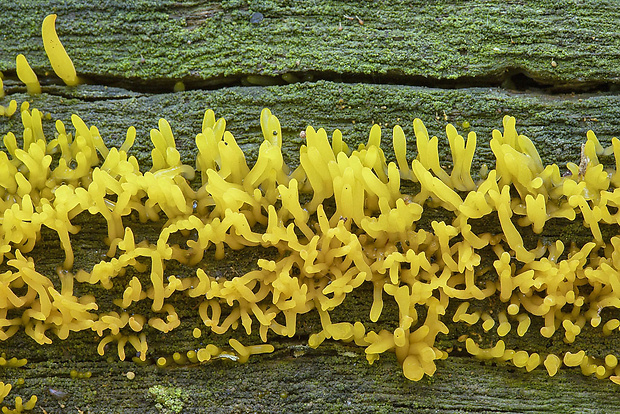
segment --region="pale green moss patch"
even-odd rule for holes
[[[168,413],[172,413],[176,414],[182,412],[183,409],[189,397],[188,393],[181,388],[177,387],[169,387],[158,385],[149,388],[149,392],[157,402],[156,406],[160,412],[168,414]]]

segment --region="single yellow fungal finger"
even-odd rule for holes
[[[540,357],[538,353],[533,353],[529,356],[525,366],[527,372],[529,372],[536,368],[536,367],[540,365]]]
[[[76,86],[79,82],[75,68],[73,63],[59,39],[56,30],[55,25],[57,14],[50,14],[44,20],[42,26],[42,37],[45,50],[54,71],[68,86]]]
[[[526,351],[520,350],[522,351],[517,351],[513,356],[512,361],[516,367],[525,367],[529,359],[529,355]]]
[[[123,151],[126,152],[130,149],[134,142],[136,137],[136,130],[134,126],[130,126],[127,131],[126,138],[119,150],[119,151]]]
[[[33,410],[35,406],[38,399],[39,398],[35,395],[32,395],[30,399],[25,403],[23,405],[23,409],[27,411],[32,410]]]
[[[260,344],[258,345],[251,345],[247,347],[251,355],[270,353],[274,352],[275,349],[273,345],[267,344]]]
[[[548,354],[544,361],[545,368],[546,368],[549,375],[549,376],[553,376],[556,374],[562,363],[562,361],[557,355],[553,354]]]
[[[23,54],[19,54],[16,59],[16,69],[18,78],[26,85],[28,93],[32,95],[41,94],[41,88],[37,76],[28,63],[24,55]]]
[[[566,352],[564,356],[563,361],[566,366],[572,367],[580,365],[582,361],[586,358],[584,349],[580,351],[576,353]]]
[[[159,357],[156,362],[157,366],[160,368],[162,368],[168,365],[168,362],[166,358],[164,357]]]
[[[189,361],[193,363],[195,363],[199,362],[198,356],[196,351],[190,350],[191,351],[187,351],[186,355]]]
[[[2,402],[4,398],[8,395],[12,388],[12,385],[8,383],[6,384],[2,382],[0,382],[0,403]]]

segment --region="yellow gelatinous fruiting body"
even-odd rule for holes
[[[68,86],[76,86],[79,82],[74,65],[57,35],[55,25],[57,14],[50,14],[44,20],[42,26],[42,35],[44,48],[54,71]]]
[[[435,361],[448,355],[434,346],[437,334],[449,332],[442,319],[453,300],[463,301],[451,315],[452,323],[482,324],[485,332],[496,326],[498,337],[510,335],[514,323],[518,336],[525,336],[534,318],[543,318],[542,336],[553,335],[559,322],[569,343],[579,335],[587,318],[597,326],[599,313],[561,315],[556,309],[570,303],[581,308],[586,304],[580,290],[589,279],[610,287],[588,296],[589,309],[620,306],[620,290],[612,276],[620,264],[614,249],[591,265],[587,264],[596,242],[572,248],[568,258],[562,258],[563,242],[528,250],[510,216],[516,214],[540,231],[547,219],[529,206],[532,200],[552,212],[564,203],[563,193],[588,201],[570,203],[576,211],[620,204],[607,187],[593,200],[589,187],[569,176],[544,188],[546,193],[526,194],[518,201],[508,194],[513,181],[506,181],[500,192],[494,169],[463,196],[451,188],[457,175],[434,176],[432,170],[440,160],[412,161],[410,170],[398,128],[394,146],[402,171],[394,164],[387,165],[379,147],[380,131],[375,127],[368,144],[348,154],[342,150],[344,144],[330,145],[324,131],[307,128],[307,145],[301,149],[301,166],[292,173],[282,161],[279,121],[267,110],[262,115],[264,140],[256,162],[251,168],[222,120],[216,122],[212,111],[206,111],[203,131],[197,135],[197,163],[203,178],[197,191],[187,183],[195,171],[181,162],[170,125],[163,119],[151,133],[153,168],[143,174],[133,157],[126,155],[137,135],[131,127],[121,149],[107,148],[95,129],[73,115],[74,133],[69,135],[61,121],[56,123],[57,138],[48,144],[41,127],[42,113],[24,104],[21,115],[26,133],[21,149],[12,133],[6,134],[0,182],[2,218],[2,256],[11,270],[3,276],[8,282],[0,291],[1,340],[7,340],[21,328],[38,343],[51,343],[50,332],[63,339],[73,331],[92,330],[102,337],[97,350],[103,355],[107,344],[116,343],[119,357],[125,359],[125,345],[131,345],[144,362],[148,348],[144,327],[167,333],[181,325],[177,310],[166,299],[179,294],[203,299],[197,313],[207,328],[219,335],[240,325],[250,335],[254,319],[259,323],[259,336],[266,342],[268,331],[285,336],[295,335],[297,316],[315,310],[321,317],[322,330],[310,336],[309,343],[313,348],[328,338],[364,346],[370,363],[386,350],[396,351],[406,377],[416,380],[435,371]],[[276,247],[284,254],[276,260],[257,259],[258,270],[219,280],[199,268],[194,276],[166,275],[165,267],[170,260],[193,265],[203,260],[206,249],[215,248],[215,257],[223,258],[226,246],[236,249],[253,246]],[[399,308],[398,327],[393,331],[368,331],[360,321],[331,323],[330,311],[342,304],[347,295],[369,281],[376,287],[369,319],[378,321],[383,307],[383,291]],[[102,216],[108,224],[109,259],[95,264],[90,272],[73,268],[72,236],[78,231],[70,219],[85,211]],[[28,253],[36,243],[42,224],[57,232],[66,257],[59,277],[63,287],[58,291],[47,276],[37,272]],[[216,357],[246,361],[250,355],[273,351],[271,345],[243,345],[236,339],[229,340],[230,352],[213,346],[157,359],[158,364],[205,362]],[[515,365],[531,371],[543,362],[538,353],[506,349],[503,339],[487,350],[467,338],[466,350],[481,359],[511,360]],[[73,288],[75,283],[87,283],[109,289],[121,282],[122,296],[114,300],[120,311],[99,312],[93,296],[74,297]],[[134,210],[144,220],[169,219],[155,243],[136,243],[133,231],[121,221]],[[564,354],[563,363],[606,378],[616,372],[613,355],[600,362],[581,352]],[[434,220],[429,230],[414,229],[429,199],[437,201],[456,215],[452,224]],[[493,264],[498,276],[497,282],[477,282],[476,270],[484,247],[490,246],[499,257]],[[503,228],[503,234],[474,233],[467,220],[496,213]],[[474,302],[495,296],[508,305],[494,317],[480,310],[468,310]],[[462,158],[457,187],[465,184],[473,154],[462,143],[451,146]],[[400,179],[418,180],[422,185],[421,194],[401,195]],[[198,235],[184,247],[169,242],[175,233],[193,231]],[[132,311],[135,303],[150,300],[152,313],[143,316]],[[543,361],[550,375],[554,375],[561,364],[551,353]],[[602,334],[610,336],[620,323],[614,318],[602,324]],[[334,198],[337,210],[328,217],[322,202]],[[124,284],[118,276],[131,267],[138,273]],[[49,153],[60,150],[60,163],[52,168]],[[15,289],[27,285],[33,294],[19,297]],[[300,202],[301,191],[313,192],[312,200]],[[598,215],[601,222],[615,223],[614,215]],[[575,270],[583,275],[578,282],[568,278]],[[7,310],[23,313],[20,318],[8,318]],[[424,320],[419,319],[417,306],[426,308]],[[620,246],[620,238],[612,237],[611,246]],[[406,247],[402,252],[392,248],[397,242]],[[192,336],[199,338],[202,332],[196,327]],[[424,131],[421,121],[415,121],[419,131]],[[277,208],[271,200],[282,200]],[[511,208],[520,202],[524,209]],[[257,225],[267,226],[259,233]],[[427,155],[437,157],[432,149]]]
[[[41,88],[37,76],[30,66],[23,54],[19,54],[16,59],[16,70],[18,78],[26,85],[28,93],[32,95],[41,94]]]
[[[414,381],[435,373],[436,363],[449,355],[437,339],[457,323],[490,335],[491,341],[463,336],[466,351],[477,358],[507,362],[531,372],[542,364],[552,377],[562,365],[580,368],[582,373],[620,382],[618,356],[609,352],[602,360],[588,350],[569,347],[586,330],[605,337],[618,334],[620,320],[609,317],[620,308],[620,236],[604,237],[603,228],[620,224],[619,140],[613,138],[610,148],[604,148],[593,133],[588,133],[580,165],[568,164],[569,175],[561,175],[558,165],[544,165],[532,141],[517,132],[514,118],[505,116],[502,131],[493,130],[490,146],[497,163],[478,177],[470,171],[478,137],[470,131],[466,141],[451,124],[445,130],[454,168],[442,168],[438,137],[430,137],[421,119],[413,120],[417,154],[407,154],[407,140],[401,127],[393,128],[394,162],[389,162],[381,146],[381,127],[373,125],[366,143],[350,149],[339,132],[307,127],[296,170],[289,167],[282,152],[285,137],[278,118],[266,108],[259,114],[263,139],[254,163],[249,162],[224,121],[208,109],[196,138],[196,159],[182,159],[170,125],[164,118],[150,132],[152,166],[140,165],[130,151],[135,140],[148,141],[130,127],[121,148],[108,148],[98,130],[73,114],[71,131],[58,119],[53,140],[45,137],[43,113],[25,102],[20,108],[23,131],[6,133],[0,157],[0,261],[6,270],[0,275],[0,341],[7,341],[21,329],[39,345],[66,338],[73,332],[92,331],[100,338],[97,350],[102,356],[114,344],[120,359],[125,359],[127,344],[135,350],[134,362],[147,362],[148,335],[164,335],[181,327],[181,315],[196,315],[191,341],[202,339],[203,331],[220,335],[236,329],[239,336],[257,332],[262,343],[274,335],[290,338],[298,334],[299,318],[311,312],[318,314],[320,326],[309,334],[308,345],[315,348],[328,339],[359,345],[371,364],[385,351],[394,352],[406,377]],[[245,363],[251,355],[274,352],[272,344],[244,345],[238,338],[230,338],[227,345],[208,344],[154,359],[162,369],[172,364],[204,363],[221,357]],[[107,256],[83,269],[72,243],[82,229],[74,224],[78,216],[99,216],[107,227]],[[62,251],[57,275],[41,274],[30,254],[41,238],[43,226],[57,234]],[[581,220],[593,239],[583,243],[546,237],[534,244],[525,234],[543,234],[550,219]],[[373,298],[366,315],[332,322],[333,312],[358,288]],[[534,335],[547,339],[556,335],[569,345],[561,357],[541,349],[508,349],[511,340]],[[250,249],[251,264],[219,273],[210,258],[220,260],[241,249]],[[65,51],[48,52],[66,83],[73,81]],[[143,223],[165,219],[159,234],[146,239],[131,216]],[[85,284],[90,291],[112,295],[113,308],[100,309],[95,295],[81,295]],[[23,56],[18,59],[18,76],[28,85],[37,81]],[[44,37],[55,41],[54,16],[44,22]],[[449,219],[423,217],[437,206],[446,211]],[[605,167],[597,157],[614,154],[616,169]],[[398,312],[390,322],[383,310],[387,302]],[[419,183],[413,193],[405,194],[404,180]],[[188,298],[198,305],[191,309],[177,309]],[[479,224],[486,221],[498,223],[496,233]],[[18,104],[12,100],[2,115],[15,112]]]

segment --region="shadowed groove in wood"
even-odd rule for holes
[[[554,80],[539,80],[519,68],[506,68],[495,74],[480,76],[463,76],[453,79],[434,78],[416,75],[406,75],[397,73],[375,74],[353,73],[341,73],[325,71],[289,72],[276,76],[269,76],[249,74],[201,79],[186,77],[181,79],[184,90],[214,90],[232,87],[247,86],[281,86],[291,84],[312,84],[318,81],[351,84],[393,85],[447,89],[498,88],[514,92],[543,93],[548,95],[569,94],[584,94],[614,92],[619,91],[619,84],[615,82],[581,81],[565,82]],[[171,93],[180,79],[162,79],[146,80],[117,77],[106,77],[91,75],[81,77],[82,83],[98,87],[114,87],[137,93],[164,94]],[[8,96],[25,91],[25,86],[18,81],[14,71],[7,71],[5,75],[5,92]],[[58,78],[41,78],[40,81],[46,93],[54,93],[47,86],[63,84]]]
[[[590,1],[560,6],[553,1],[541,0],[531,4],[512,2],[497,5],[482,1],[472,1],[464,3],[407,1],[337,3],[329,0],[293,5],[284,1],[249,2],[171,1],[158,2],[150,0],[106,5],[73,1],[51,4],[47,2],[10,2],[3,5],[0,26],[12,28],[3,32],[4,53],[0,57],[0,71],[15,69],[14,55],[24,53],[35,70],[41,74],[50,69],[40,39],[42,17],[53,11],[59,15],[57,30],[80,76],[113,79],[129,79],[136,84],[166,80],[206,81],[213,79],[239,78],[244,75],[279,77],[285,74],[328,73],[374,76],[399,75],[441,80],[503,78],[521,73],[538,83],[553,85],[604,85],[617,83],[620,73],[617,56],[620,40],[615,35],[618,10],[613,1]],[[251,23],[251,17],[257,11],[265,17],[259,22]]]

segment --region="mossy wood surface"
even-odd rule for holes
[[[508,75],[523,73],[540,82],[557,85],[568,84],[592,85],[617,82],[620,75],[619,57],[620,39],[616,34],[620,13],[616,2],[595,0],[568,2],[542,0],[531,2],[441,1],[365,1],[339,2],[328,0],[306,2],[233,0],[222,2],[193,0],[84,2],[75,0],[53,2],[3,1],[0,25],[2,29],[0,71],[15,70],[15,55],[24,52],[34,69],[43,73],[49,66],[41,46],[40,27],[44,16],[53,12],[59,14],[58,31],[80,74],[99,80],[131,81],[134,87],[150,85],[155,80],[171,87],[171,79],[181,79],[201,86],[237,81],[250,75],[270,76],[272,82],[285,82],[280,75],[293,74],[289,81],[312,76],[350,81],[359,76],[404,82],[428,82],[452,80],[459,84],[475,81],[501,82]]]
[[[618,76],[617,37],[603,35],[614,30],[612,3],[597,2],[575,5],[536,3],[536,7],[513,3],[491,7],[476,3],[421,5],[360,2],[338,7],[331,3],[289,7],[273,3],[139,3],[138,7],[114,2],[92,6],[67,2],[51,8],[17,3],[3,4],[1,70],[11,70],[16,53],[25,53],[36,71],[50,70],[40,42],[40,22],[49,11],[59,13],[58,31],[79,72],[97,84],[111,85],[119,82],[135,91],[93,84],[71,89],[49,84],[42,95],[31,99],[15,81],[4,80],[8,96],[1,102],[30,100],[32,105],[69,124],[70,113],[77,113],[89,125],[97,125],[108,145],[122,144],[127,126],[136,125],[139,137],[131,150],[148,169],[151,147],[148,132],[162,116],[170,122],[184,162],[193,163],[195,139],[206,107],[223,116],[250,162],[256,158],[261,140],[259,110],[268,106],[282,123],[286,161],[297,164],[301,130],[308,125],[341,130],[349,145],[366,141],[372,123],[382,124],[385,153],[390,157],[392,125],[401,124],[409,140],[410,154],[414,154],[412,119],[420,117],[433,135],[444,137],[445,124],[468,121],[479,136],[473,171],[494,159],[488,145],[491,129],[500,129],[503,114],[517,117],[517,130],[534,140],[545,163],[578,162],[587,129],[593,129],[605,146],[619,130],[620,97],[612,92],[557,95],[486,87],[449,89],[410,86],[343,83],[352,75],[403,74],[402,83],[419,83],[418,77],[449,79],[502,76],[506,69],[520,68],[550,83],[583,86],[583,82],[610,83]],[[578,369],[563,369],[550,379],[542,367],[528,373],[509,364],[486,364],[467,356],[458,337],[467,332],[485,345],[497,340],[493,333],[448,322],[450,335],[438,337],[438,347],[454,349],[448,360],[439,361],[436,375],[416,383],[405,379],[393,354],[385,354],[371,366],[357,347],[329,341],[314,351],[307,346],[308,334],[321,329],[317,314],[301,317],[295,338],[269,337],[277,351],[242,365],[223,359],[197,366],[160,368],[119,361],[113,345],[102,358],[95,350],[99,339],[94,332],[82,332],[43,348],[21,332],[0,346],[8,355],[30,359],[26,367],[0,370],[0,379],[14,384],[16,378],[25,377],[25,386],[14,388],[9,397],[39,395],[38,409],[49,413],[252,412],[618,412],[620,393],[613,383],[582,376]],[[179,328],[166,335],[148,329],[149,356],[166,356],[213,343],[226,347],[230,336],[247,343],[259,343],[256,333],[249,338],[241,331],[193,339],[192,329],[201,325],[194,301],[177,294],[174,305],[183,321]],[[563,343],[561,331],[546,340],[537,333],[541,321],[535,322],[523,339],[512,333],[505,338],[508,347],[543,353],[587,348],[592,356],[602,356],[620,349],[618,334],[603,338],[599,329],[586,329],[571,346]],[[145,85],[170,86],[180,78],[195,80],[197,86],[233,76],[231,83],[249,75],[305,74],[309,71],[329,73],[332,80],[266,87],[231,87],[175,93],[142,94]],[[396,327],[397,305],[387,300],[382,316],[375,326],[367,320],[373,293],[367,285],[355,291],[332,314],[333,322],[361,320],[371,329]],[[107,250],[105,221],[81,216],[75,221],[83,230],[72,238],[77,267],[90,268]],[[44,233],[33,254],[38,270],[51,278],[65,256],[54,233]],[[255,269],[256,258],[271,252],[245,248],[218,262],[205,260],[211,271],[229,275]],[[592,238],[584,224],[549,221],[542,237],[580,242]],[[145,238],[157,234],[162,223],[128,223]],[[0,120],[0,135],[20,129],[19,117]],[[101,290],[97,292],[101,311],[114,309]],[[70,379],[72,369],[92,372],[91,379]],[[423,227],[442,213],[428,210],[419,225]],[[440,139],[442,161],[449,165],[447,141]],[[249,22],[253,12],[263,12],[264,20],[256,25]],[[44,129],[51,137],[54,123],[45,122]],[[66,393],[60,399],[51,395],[49,389]],[[363,18],[364,24],[342,17],[346,15]],[[502,305],[488,300],[484,305],[492,309]],[[180,276],[191,269],[170,269]],[[606,235],[617,234],[617,228],[607,228]],[[535,236],[525,234],[526,242],[532,243]],[[130,371],[136,375],[132,381],[124,375]]]

